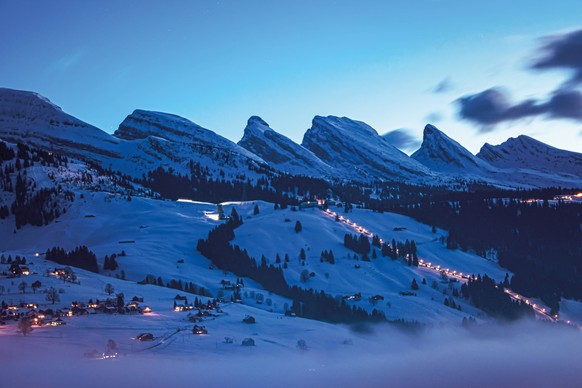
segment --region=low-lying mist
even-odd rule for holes
[[[481,386],[510,387],[582,387],[582,368],[579,363],[582,352],[582,332],[574,328],[542,322],[521,322],[508,325],[495,324],[476,326],[470,329],[446,326],[411,332],[384,325],[372,326],[370,330],[354,332],[350,342],[340,337],[333,349],[310,348],[306,350],[292,349],[277,349],[257,339],[257,346],[231,353],[209,351],[173,352],[171,346],[145,353],[128,355],[111,360],[91,360],[59,348],[58,342],[38,355],[35,349],[24,349],[26,341],[14,338],[5,344],[20,347],[12,351],[3,345],[0,357],[1,372],[0,385],[15,387],[34,385],[56,387],[76,385],[92,387],[165,387],[170,386],[193,387],[262,386],[269,387],[400,387],[404,386],[453,387],[477,387]]]

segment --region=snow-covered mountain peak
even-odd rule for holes
[[[502,144],[498,145],[485,144],[477,155],[477,157],[499,168],[515,168],[532,169],[556,175],[562,175],[566,174],[572,176],[582,179],[582,154],[574,152],[558,149],[525,135],[521,135],[515,138],[510,138]]]
[[[312,122],[311,132],[320,130],[327,131],[336,131],[355,136],[363,135],[366,136],[379,136],[376,130],[367,124],[363,122],[344,117],[330,116],[315,116]]]
[[[478,159],[460,144],[431,124],[427,124],[424,129],[423,136],[423,141],[420,149],[410,156],[433,170],[445,172],[462,172],[467,170],[488,169],[485,162]]]
[[[327,164],[351,173],[354,178],[367,180],[376,178],[387,179],[404,179],[408,181],[419,182],[430,176],[430,172],[425,166],[414,160],[390,144],[378,134],[376,130],[364,122],[353,120],[346,117],[326,116],[328,117],[316,116],[312,122],[312,127],[305,133],[302,145],[311,151]]]
[[[35,108],[41,110],[50,110],[63,111],[60,107],[53,103],[47,98],[37,93],[28,91],[24,91],[6,88],[0,88],[0,109],[4,109],[20,105],[21,108],[27,107],[30,109],[30,113],[34,113]]]
[[[259,127],[269,127],[269,124],[260,117],[255,115],[254,115],[250,117],[247,122],[247,126],[250,126],[255,125]]]
[[[127,140],[143,139],[152,136],[160,137],[169,140],[175,140],[179,138],[195,136],[203,132],[208,131],[187,119],[177,115],[160,112],[136,109],[120,124],[114,135],[120,138]]]
[[[127,140],[145,139],[151,137],[164,139],[175,143],[195,145],[216,148],[235,153],[262,163],[264,161],[252,153],[210,130],[202,127],[185,118],[177,115],[161,112],[141,110],[137,109],[124,120],[114,134],[119,138]]]
[[[310,151],[269,127],[268,123],[258,116],[251,116],[248,120],[247,125],[244,130],[244,134],[238,145],[259,156],[273,167],[286,172],[294,174],[318,177],[329,177],[334,176],[333,169],[322,161]]]
[[[248,119],[241,142],[246,142],[245,139],[249,139],[255,136],[261,137],[267,131],[271,131],[276,132],[270,128],[268,123],[258,116],[252,116]]]
[[[89,153],[103,155],[115,158],[121,157],[111,150],[112,145],[118,144],[119,140],[101,130],[66,113],[58,106],[46,98],[36,93],[4,88],[0,88],[0,136],[5,140],[13,142],[23,142],[41,148],[53,149],[71,155],[82,157]],[[96,161],[97,157],[92,157],[91,160]]]

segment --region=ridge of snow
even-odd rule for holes
[[[510,138],[506,141],[498,145],[485,144],[477,155],[480,159],[486,161],[492,165],[501,168],[513,168],[528,169],[575,179],[582,180],[582,154],[553,147],[531,137],[525,135],[521,135],[515,138]],[[582,182],[578,181],[578,186],[582,185]]]
[[[267,122],[257,116],[252,116],[248,121],[242,138],[237,144],[241,146],[264,159],[268,164],[277,169],[290,173],[300,175],[307,175],[317,177],[333,177],[341,174],[322,161],[312,152],[270,128]]]
[[[483,172],[491,170],[491,167],[484,161],[477,158],[460,144],[431,124],[427,124],[424,129],[423,136],[423,141],[420,149],[413,153],[411,157],[429,168],[433,170],[452,173],[467,172]]]
[[[311,127],[304,135],[302,146],[310,150],[324,162],[339,169],[352,172],[357,178],[368,180],[375,177],[383,179],[402,179],[417,183],[436,180],[433,173],[426,167],[391,145],[370,126],[363,122],[350,119],[346,117],[329,116],[325,117],[315,115]]]
[[[119,126],[113,135],[126,140],[144,139],[150,136],[154,136],[181,143],[195,143],[218,147],[241,155],[247,158],[252,159],[260,163],[265,163],[262,159],[254,154],[210,130],[202,127],[194,123],[187,119],[177,115],[161,112],[141,110],[134,110]]]

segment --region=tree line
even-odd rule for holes
[[[251,278],[261,285],[267,290],[293,300],[292,311],[302,317],[332,322],[385,321],[386,319],[382,312],[374,310],[371,314],[359,307],[351,307],[344,301],[339,301],[324,292],[311,289],[305,290],[296,286],[290,287],[285,280],[281,266],[270,265],[263,259],[260,264],[250,256],[246,250],[230,243],[234,238],[234,230],[243,222],[234,209],[228,221],[216,227],[209,232],[207,239],[199,239],[197,249],[220,269],[232,272],[238,276]]]

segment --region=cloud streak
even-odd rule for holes
[[[501,87],[494,87],[475,94],[464,96],[454,101],[458,108],[458,116],[462,119],[478,124],[481,132],[488,132],[493,130],[497,124],[529,118],[540,117],[552,119],[567,119],[582,123],[582,93],[574,88],[582,84],[582,29],[566,33],[543,38],[535,59],[531,63],[530,68],[538,71],[559,69],[558,70],[569,70],[572,74],[567,81],[544,99],[529,99],[515,103],[511,102],[506,92]]]
[[[453,90],[454,89],[454,85],[450,77],[447,77],[442,80],[434,87],[433,87],[431,91],[436,94],[440,94],[448,92]]]
[[[411,130],[403,128],[388,132],[382,136],[386,141],[397,148],[401,150],[408,151],[412,151],[417,149],[420,147],[421,141],[412,134]]]
[[[582,84],[582,29],[567,33],[544,38],[544,42],[539,51],[538,57],[533,63],[531,67],[537,70],[560,69],[565,69],[574,72],[566,84],[570,86]]]
[[[459,108],[459,118],[473,122],[481,126],[481,132],[488,132],[494,129],[495,125],[507,121],[512,121],[539,116],[543,116],[547,118],[566,119],[582,122],[582,95],[579,91],[567,89],[559,89],[552,93],[548,99],[544,100],[529,99],[515,104],[511,102],[507,94],[501,88],[490,88],[480,93],[464,96],[455,101]]]

